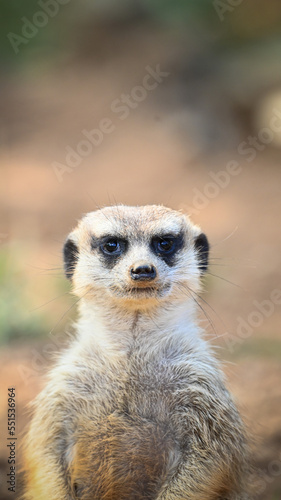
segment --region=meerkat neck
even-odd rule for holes
[[[200,329],[197,324],[196,311],[192,303],[179,301],[172,304],[166,303],[150,309],[141,308],[131,309],[119,307],[115,303],[110,303],[102,306],[95,301],[87,300],[82,300],[80,304],[80,318],[77,324],[77,328],[80,341],[89,345],[95,345],[104,350],[126,352],[130,350],[134,342],[142,342],[147,346],[153,348],[154,344],[160,348],[161,345],[175,343],[182,348],[197,344],[202,341],[200,337]]]

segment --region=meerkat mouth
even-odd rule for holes
[[[129,287],[123,291],[127,296],[132,297],[160,297],[172,287],[168,284],[165,285],[159,286],[145,286]]]
[[[171,284],[167,284],[160,286],[144,286],[143,284],[136,286],[127,286],[120,288],[115,286],[111,288],[111,293],[117,297],[125,299],[139,299],[160,298],[168,293],[171,288]]]

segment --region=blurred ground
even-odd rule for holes
[[[281,83],[276,76],[261,89],[256,78],[252,78],[251,85],[238,87],[242,79],[236,57],[217,58],[218,71],[208,68],[208,52],[197,56],[192,44],[183,51],[181,40],[171,43],[169,36],[149,27],[142,29],[136,25],[125,38],[116,32],[110,39],[107,32],[95,33],[95,43],[107,48],[105,54],[98,53],[90,64],[91,45],[86,36],[81,40],[85,61],[61,59],[51,68],[43,62],[17,79],[15,75],[3,75],[1,80],[2,100],[1,156],[0,275],[2,282],[0,316],[2,347],[0,355],[1,390],[0,427],[6,431],[7,397],[6,388],[16,386],[18,446],[28,418],[27,405],[44,385],[44,376],[65,339],[63,334],[75,316],[75,300],[68,295],[69,287],[62,274],[61,249],[65,237],[82,214],[101,205],[118,203],[133,204],[160,203],[184,210],[208,235],[212,248],[210,272],[206,279],[202,305],[206,315],[202,314],[209,341],[218,348],[218,356],[223,360],[229,386],[234,394],[253,438],[256,464],[260,475],[259,500],[281,500],[281,340],[280,335],[281,301],[276,290],[281,291],[281,245],[280,222],[281,205],[280,132],[274,131],[257,145],[249,145],[249,136],[257,136],[265,126],[268,130],[273,115],[280,124],[278,97],[261,113],[265,95],[280,95]],[[80,141],[85,140],[84,130],[100,129],[101,119],[111,119],[113,128],[91,152],[84,155],[78,165],[56,175],[54,162],[66,165],[67,147],[77,154]],[[143,100],[140,88],[148,72],[156,71],[157,65],[167,74]],[[6,489],[7,451],[5,437],[0,449],[1,481],[0,491],[2,500],[11,498]],[[111,106],[123,93],[137,96],[128,107],[125,120]],[[230,161],[236,162],[235,175],[227,169]],[[237,148],[245,141],[242,152]]]

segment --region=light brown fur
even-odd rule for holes
[[[203,339],[198,323],[194,298],[200,288],[200,248],[195,245],[201,231],[182,214],[163,207],[119,207],[106,208],[86,216],[70,236],[79,251],[78,258],[68,262],[67,272],[73,283],[75,293],[80,297],[80,319],[77,325],[77,338],[51,373],[46,387],[36,400],[34,415],[26,442],[25,460],[26,478],[26,500],[248,500],[248,455],[242,422],[223,381],[223,376],[209,347]],[[168,234],[184,234],[183,246],[178,250],[175,261],[169,266],[151,251],[150,240],[158,232]],[[103,260],[98,246],[93,246],[98,238],[115,231],[129,240],[129,247],[110,269]],[[131,280],[129,271],[136,262],[148,262],[156,267],[155,289],[140,290],[146,283],[138,283],[139,290],[130,289]]]

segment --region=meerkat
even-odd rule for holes
[[[202,275],[207,271],[209,246],[207,237],[181,212],[157,205],[134,207],[120,205],[97,210],[86,215],[69,236],[64,246],[64,263],[66,276],[72,282],[73,292],[79,299],[80,314],[76,327],[77,335],[51,372],[46,387],[35,402],[35,409],[25,448],[26,491],[23,500],[248,500],[248,452],[243,424],[231,397],[224,384],[224,377],[198,323],[197,298]]]

